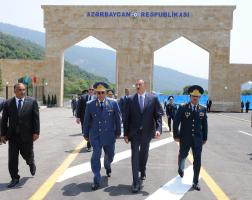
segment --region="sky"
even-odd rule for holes
[[[252,28],[251,24],[252,18],[252,0],[165,0],[103,0],[0,0],[0,22],[7,23],[26,28],[43,32],[45,31],[43,27],[43,10],[41,9],[41,5],[236,5],[236,9],[233,16],[233,30],[231,31],[230,62],[233,63],[237,63],[252,64]],[[209,63],[209,53],[184,38],[180,38],[157,50],[154,54],[154,64],[171,68],[181,72],[199,77],[206,78],[208,77]],[[110,47],[91,37],[77,44],[81,46],[111,49]]]

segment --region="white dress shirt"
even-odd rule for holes
[[[143,106],[144,108],[145,97],[146,93],[145,91],[142,95],[138,94],[138,102],[140,102],[140,96],[142,96],[143,100]]]
[[[20,99],[15,96],[16,103],[17,109],[18,107],[19,101]],[[23,107],[24,99],[26,98],[21,98],[22,102],[21,103],[21,109]]]

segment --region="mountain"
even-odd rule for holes
[[[115,83],[115,75],[116,57],[116,53],[110,50],[105,49],[93,48],[87,48],[78,46],[74,46],[65,50],[64,56],[66,60],[74,64],[79,66],[82,69],[89,72],[97,75],[106,77],[109,81]]]
[[[97,75],[106,77],[108,80],[114,83],[115,81],[115,73],[116,57],[116,53],[110,50],[105,49],[93,48],[88,48],[77,46],[73,46],[70,48],[65,50],[65,59],[71,63],[79,66],[80,68]],[[154,89],[158,91],[176,90],[181,90],[184,86],[192,84],[200,84],[207,90],[208,80],[206,79],[196,77],[185,74],[172,69],[160,66],[154,66]],[[45,46],[45,37],[44,33],[7,24],[0,23],[0,31],[16,36],[24,38],[41,45],[41,46]],[[250,84],[244,84],[242,88],[245,89],[251,88]]]
[[[0,32],[0,59],[43,59],[44,48],[28,40],[8,35]],[[65,61],[64,74],[64,92],[65,96],[72,94],[81,93],[81,91],[87,88],[92,84],[97,81],[103,81],[109,83],[113,87],[113,86],[106,78],[92,74],[81,69],[77,66]],[[1,84],[1,79],[0,82]]]
[[[32,30],[30,29],[20,27],[0,22],[0,32],[4,33],[17,37],[25,39],[37,44],[43,47],[45,47],[45,34],[41,32]]]

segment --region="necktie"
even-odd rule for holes
[[[89,102],[91,100],[91,96],[89,94],[89,100],[88,98]]]
[[[100,102],[100,106],[102,112],[103,110],[103,102]]]
[[[22,99],[19,99],[18,102],[18,114],[20,112],[22,105]]]
[[[143,111],[144,105],[143,96],[140,96],[140,103],[139,101],[140,105],[140,109],[142,113]]]
[[[194,104],[193,108],[193,112],[197,111],[196,110],[196,106]]]

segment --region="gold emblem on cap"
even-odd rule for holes
[[[200,94],[199,90],[196,89],[194,90],[190,93],[190,95],[195,96],[201,96],[201,92]]]
[[[98,91],[103,91],[107,89],[101,84],[99,84],[96,89]]]

